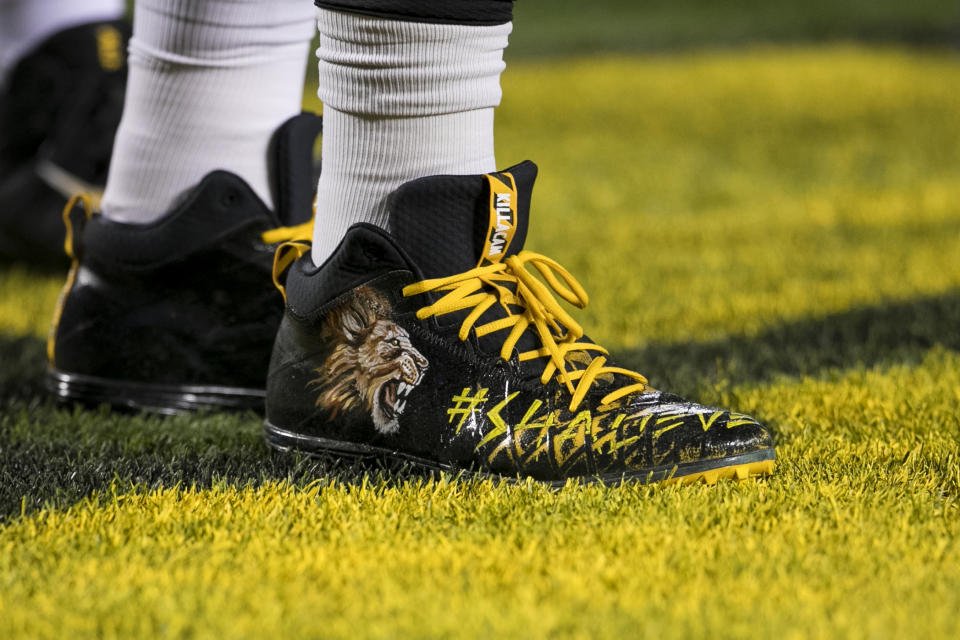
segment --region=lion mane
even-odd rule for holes
[[[376,429],[383,434],[395,433],[399,428],[398,417],[404,410],[408,394],[420,383],[429,362],[411,343],[408,332],[393,321],[391,305],[381,294],[371,287],[359,287],[341,304],[327,315],[322,335],[329,352],[323,364],[314,371],[319,375],[308,384],[319,389],[316,406],[323,408],[331,421],[342,412],[363,411],[370,416]]]

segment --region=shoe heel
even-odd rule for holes
[[[364,445],[295,433],[274,426],[268,421],[264,422],[264,437],[268,446],[279,451],[299,451],[309,455],[331,455],[356,461],[367,461],[381,458],[381,453],[373,448]]]
[[[62,372],[55,369],[49,369],[45,377],[45,387],[59,402],[68,403],[76,402],[88,406],[110,405],[116,409],[173,415],[203,410],[226,410],[239,411],[252,410],[263,415],[265,394],[263,390],[227,387],[187,385],[160,385],[131,382]]]

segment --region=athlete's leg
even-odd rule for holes
[[[134,14],[134,33],[130,46],[130,76],[123,118],[118,130],[102,213],[110,219],[142,223],[150,222],[167,212],[180,196],[213,169],[226,169],[242,177],[268,206],[273,205],[266,160],[270,138],[279,125],[300,111],[305,66],[313,25],[314,10],[307,0],[138,0]]]
[[[323,172],[319,181],[313,259],[319,265],[329,256],[348,227],[357,221],[386,226],[388,195],[410,179],[437,174],[473,174],[495,170],[493,112],[501,97],[499,77],[504,67],[503,54],[511,28],[511,1],[485,0],[457,3],[320,1],[319,19],[319,96],[324,105]]]
[[[200,407],[262,407],[263,389],[272,341],[282,313],[282,300],[272,282],[273,245],[304,231],[290,227],[309,222],[314,185],[311,156],[319,119],[313,115],[299,115],[308,44],[314,28],[314,8],[305,0],[141,0],[136,6],[129,89],[100,215],[90,215],[88,203],[80,201],[68,210],[68,244],[75,261],[49,343],[49,386],[59,398],[172,412]]]

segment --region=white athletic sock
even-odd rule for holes
[[[15,64],[17,60],[55,32],[85,23],[113,20],[122,17],[125,12],[125,0],[0,0],[0,85],[7,71]]]
[[[245,179],[266,204],[274,207],[268,178],[267,151],[272,134],[283,122],[301,110],[304,72],[315,12],[307,0],[137,0],[129,60],[130,70],[124,112],[116,138],[103,204],[104,216],[121,222],[148,223],[164,215],[211,170],[228,170]]]
[[[495,170],[493,112],[501,97],[499,78],[504,67],[503,54],[512,25],[470,26],[399,21],[324,10],[319,10],[319,95],[324,104],[323,164],[318,189],[312,260],[321,265],[337,246],[347,228],[358,221],[386,227],[386,201],[391,192],[406,181],[430,175],[486,173]]]

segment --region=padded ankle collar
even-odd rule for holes
[[[142,225],[115,222],[98,215],[89,221],[83,234],[84,256],[101,264],[114,264],[126,267],[150,267],[175,261],[206,248],[215,247],[228,238],[246,230],[261,231],[278,226],[278,220],[243,180],[234,174],[223,171],[214,171],[207,175],[189,195],[183,204],[153,223]]]

